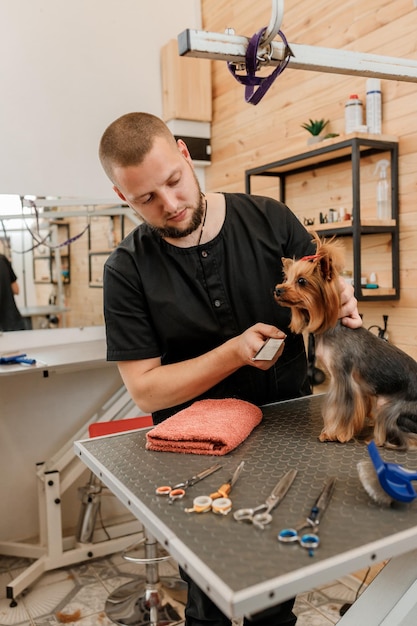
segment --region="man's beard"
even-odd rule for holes
[[[151,226],[152,230],[157,233],[160,237],[165,238],[179,239],[186,237],[196,231],[202,222],[205,210],[206,204],[205,196],[201,191],[198,180],[193,171],[198,193],[198,203],[193,212],[190,224],[186,229],[179,229],[173,226],[159,227]]]
[[[181,239],[195,232],[200,225],[201,225],[205,209],[205,199],[203,195],[200,195],[199,205],[194,210],[189,226],[185,229],[179,229],[173,226],[159,227],[151,226],[152,230],[157,233],[160,237],[164,238]]]

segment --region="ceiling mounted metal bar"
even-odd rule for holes
[[[352,75],[410,82],[417,82],[417,60],[412,60],[365,53],[289,43],[292,54],[287,68],[317,71],[328,73]],[[178,35],[178,47],[180,56],[187,56],[233,62],[239,64],[244,64],[249,38],[228,33],[222,34],[199,30],[187,29]],[[270,44],[270,65],[276,65],[286,57],[286,47],[283,42],[273,40]]]
[[[269,45],[276,36],[280,29],[283,17],[284,9],[284,0],[272,0],[272,6],[271,17],[270,22],[266,30],[262,39],[262,45],[266,46]]]

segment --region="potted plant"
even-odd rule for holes
[[[320,120],[314,120],[310,119],[309,123],[305,123],[300,125],[312,135],[307,141],[308,144],[315,143],[325,138],[337,136],[336,134],[330,133],[325,136],[322,135],[322,132],[329,122],[329,120],[325,120],[324,118]]]

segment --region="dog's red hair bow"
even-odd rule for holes
[[[314,254],[316,255],[310,255],[302,257],[300,260],[305,261],[310,261],[318,259],[321,256],[318,254]]]

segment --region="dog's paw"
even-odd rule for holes
[[[322,431],[319,436],[319,441],[324,442],[329,441],[333,441],[337,440],[336,438],[329,435],[328,435],[326,431]]]
[[[319,440],[322,442],[328,442],[333,441],[341,443],[348,443],[348,442],[353,440],[353,437],[347,434],[342,433],[338,432],[330,434],[327,431],[323,430],[319,436]]]

